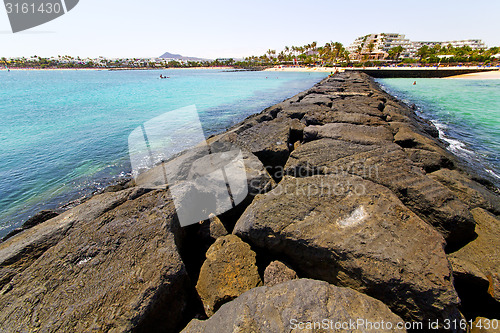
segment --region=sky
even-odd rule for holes
[[[30,56],[35,55],[45,57],[61,55],[88,57],[156,57],[166,52],[205,58],[230,57],[237,58],[265,53],[269,49],[281,50],[286,46],[308,44],[315,41],[320,45],[330,41],[338,41],[347,46],[357,37],[371,33],[390,32],[402,33],[411,40],[432,40],[443,41],[461,39],[480,38],[489,46],[500,46],[500,35],[498,26],[499,0],[421,0],[417,1],[369,0],[346,1],[328,0],[305,1],[285,0],[234,0],[230,1],[214,0],[207,1],[195,0],[188,1],[172,0],[80,0],[79,4],[66,14],[50,22],[23,32],[12,34],[5,8],[0,8],[0,57]]]

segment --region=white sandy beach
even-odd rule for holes
[[[472,79],[476,80],[495,79],[500,79],[500,70],[497,70],[493,71],[477,73],[473,73],[460,75],[450,77],[447,79]]]

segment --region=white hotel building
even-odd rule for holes
[[[417,58],[416,54],[420,47],[424,45],[431,47],[438,45],[444,47],[450,44],[454,47],[470,46],[473,49],[487,48],[482,40],[478,39],[461,40],[440,42],[434,41],[411,41],[406,38],[404,34],[392,33],[375,33],[364,36],[358,37],[351,45],[346,48],[349,52],[352,60],[359,60],[363,57],[370,60],[378,60],[385,59],[388,55],[389,50],[394,47],[402,46],[404,51],[400,55],[400,59],[409,58]]]

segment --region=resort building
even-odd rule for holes
[[[444,47],[450,45],[454,47],[460,47],[467,46],[474,50],[478,49],[482,49],[487,48],[485,44],[482,40],[478,39],[470,39],[468,40],[464,40],[446,41],[442,42],[434,41],[417,41],[413,42],[413,43],[417,49],[418,50],[421,46],[426,45],[429,47],[433,47],[437,45]]]
[[[350,53],[351,60],[382,60],[388,57],[390,49],[400,46],[403,48],[403,52],[398,56],[401,58],[412,57],[416,51],[411,41],[405,38],[405,35],[396,33],[379,33],[358,37],[347,49]]]
[[[389,55],[389,51],[396,47],[401,47],[402,51],[398,56],[399,59],[410,58],[417,58],[417,51],[424,45],[431,47],[438,45],[444,47],[450,45],[457,47],[467,46],[473,49],[482,49],[487,47],[482,40],[478,39],[460,40],[439,42],[437,41],[411,41],[406,38],[404,34],[392,33],[375,33],[356,38],[352,44],[346,48],[350,54],[350,59],[354,61],[379,60],[385,60]]]

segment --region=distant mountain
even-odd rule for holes
[[[174,59],[178,60],[193,61],[199,61],[208,60],[206,59],[199,58],[193,57],[189,57],[183,56],[179,54],[174,54],[167,52],[166,52],[159,57],[161,58]]]

